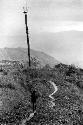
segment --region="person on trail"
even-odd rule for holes
[[[36,109],[36,101],[38,97],[35,90],[34,90],[31,95],[31,100],[33,109],[33,113]]]

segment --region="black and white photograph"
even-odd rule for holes
[[[83,0],[0,0],[0,125],[83,125]]]

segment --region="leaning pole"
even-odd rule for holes
[[[29,36],[28,28],[27,21],[27,15],[28,11],[27,7],[25,7],[27,8],[23,7],[24,11],[23,13],[25,14],[25,19],[26,31],[27,39],[28,51],[28,55],[29,67],[31,66],[30,53],[30,49]]]

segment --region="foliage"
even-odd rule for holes
[[[27,124],[33,125],[54,125],[52,124],[59,125],[82,125],[83,121],[83,91],[82,93],[83,85],[83,70],[79,68],[77,68],[73,65],[69,65],[61,64],[56,65],[52,68],[48,65],[47,65],[42,68],[38,67],[39,62],[36,61],[38,60],[32,59],[33,63],[32,67],[28,67],[28,64],[24,62],[11,62],[11,64],[6,66],[3,66],[1,71],[0,72],[0,89],[4,88],[4,90],[8,87],[7,92],[8,96],[8,98],[10,93],[13,101],[12,90],[15,94],[17,92],[19,96],[16,97],[19,97],[14,108],[10,112],[6,112],[4,115],[5,119],[4,117],[3,121],[8,119],[9,121],[8,120],[9,124],[11,121],[15,122],[15,118],[20,120],[16,120],[19,121],[20,121],[28,115],[25,114],[29,114],[30,109],[32,112],[31,101],[31,94],[35,89],[36,94],[38,98],[37,99],[36,108],[36,112],[34,116],[29,122],[27,120]],[[51,99],[49,98],[49,94],[52,93],[53,90],[51,85],[50,85],[49,81],[52,81],[57,85],[58,89],[58,90],[54,95],[55,101],[54,99],[55,105],[54,107],[49,106],[51,105]],[[5,91],[2,92],[5,93]],[[21,106],[20,104],[21,101]],[[11,115],[8,114],[12,114],[12,115]],[[8,116],[9,118],[6,117]],[[13,115],[13,119],[12,116]],[[1,119],[1,115],[0,117]]]

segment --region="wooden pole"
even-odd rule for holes
[[[31,66],[30,55],[30,46],[29,39],[29,35],[27,23],[27,11],[24,11],[25,16],[25,20],[26,30],[27,39],[28,51],[28,56],[29,64],[29,68]]]

